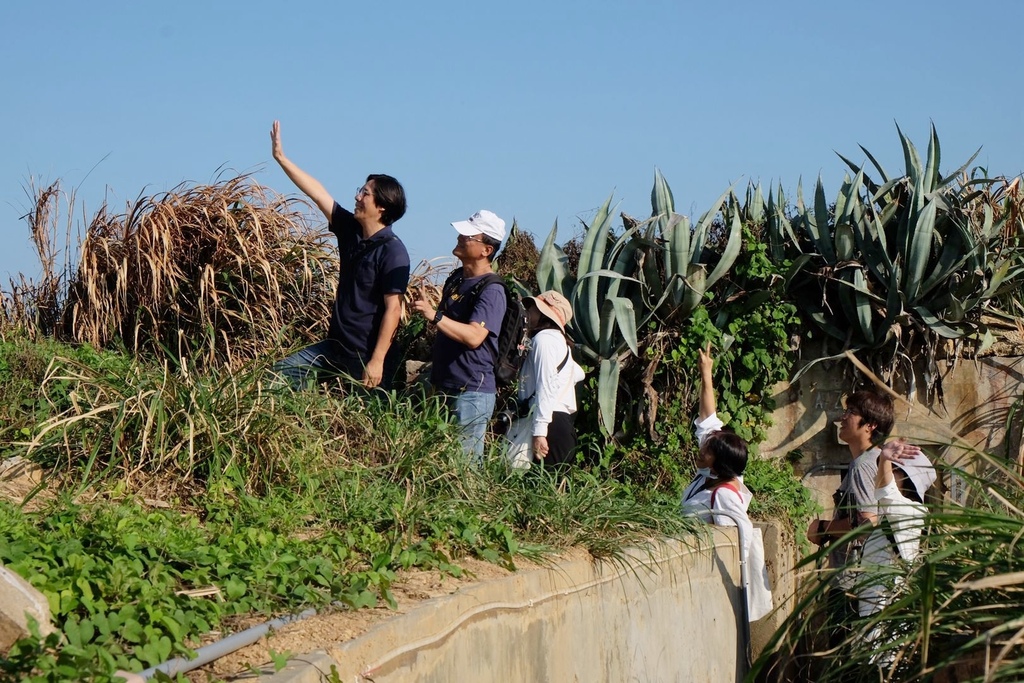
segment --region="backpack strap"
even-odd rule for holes
[[[903,559],[900,550],[899,546],[895,538],[894,531],[888,517],[883,515],[879,524],[879,528],[883,533],[887,539],[893,551],[897,558]]]
[[[570,349],[567,344],[566,354],[565,356],[556,369],[556,373],[560,373],[564,368],[570,358],[571,354]]]
[[[473,286],[465,296],[469,298],[470,296],[474,302],[478,299],[482,290],[491,285],[496,284],[501,284],[504,288],[504,279],[496,273],[490,272],[481,277],[480,281]]]
[[[844,490],[841,485],[833,494],[833,500],[835,512],[834,520],[850,519],[851,528],[859,527],[865,520],[860,510],[855,501],[852,490]]]
[[[458,267],[447,278],[442,288],[442,300],[440,304],[442,312],[448,314],[448,304],[461,286],[465,279],[463,267]],[[492,272],[486,274],[464,295],[460,298],[469,299],[475,302],[484,288],[492,284],[504,284],[503,278],[497,274]],[[455,319],[459,322],[467,321]]]
[[[556,374],[560,373],[564,368],[569,360],[571,355],[571,351],[567,343],[566,355],[557,367],[556,370]],[[536,391],[529,396],[521,401],[525,404],[532,400],[535,395],[536,395]]]
[[[447,307],[447,302],[450,295],[456,291],[463,281],[463,267],[458,267],[451,272],[444,282],[442,289],[441,305]]]
[[[348,264],[350,268],[380,247],[396,239],[397,235],[391,234],[381,239],[376,239],[372,238],[360,241],[356,248],[350,252]]]
[[[719,489],[724,488],[731,490],[737,494],[737,496],[741,496],[739,489],[731,480],[726,482],[720,483],[714,486],[711,491],[711,508],[715,507],[714,506],[716,495]]]

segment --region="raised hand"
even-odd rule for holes
[[[889,442],[882,446],[880,456],[880,461],[884,461],[900,463],[906,460],[911,459],[921,454],[922,450],[917,446],[909,443],[904,439],[900,438]]]
[[[698,408],[700,421],[705,419],[716,412],[715,394],[712,380],[713,358],[711,354],[711,342],[709,341],[704,348],[699,349],[698,362],[697,362],[701,383]]]
[[[421,289],[417,298],[412,301],[412,308],[417,311],[429,320],[432,320],[436,314],[436,309],[432,303],[427,298],[425,289]]]
[[[280,124],[278,120],[274,120],[270,134],[272,145],[272,155],[275,160],[279,160],[284,157],[280,134]]]
[[[714,360],[711,354],[711,344],[710,340],[705,347],[698,350],[698,368],[702,376],[710,376],[713,366],[713,362]]]

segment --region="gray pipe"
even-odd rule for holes
[[[278,629],[287,624],[307,618],[316,614],[316,610],[311,608],[297,614],[281,617],[250,628],[196,650],[196,657],[192,659],[176,658],[142,671],[138,675],[147,680],[154,676],[158,671],[172,677],[179,673],[186,672],[204,665],[257,641],[269,631]]]

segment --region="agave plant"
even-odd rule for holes
[[[537,270],[538,285],[541,290],[554,289],[562,292],[573,305],[574,313],[569,330],[577,345],[588,359],[599,366],[599,402],[602,427],[609,433],[614,432],[616,395],[621,364],[620,354],[637,352],[637,310],[633,300],[619,295],[620,283],[627,278],[632,279],[634,269],[630,256],[636,249],[630,242],[636,235],[635,228],[627,231],[608,248],[611,235],[611,196],[602,206],[586,231],[577,275],[568,272],[566,255],[556,243],[557,221],[542,248]]]
[[[861,147],[882,180],[877,184],[860,166],[840,155],[856,176],[846,177],[833,206],[828,206],[821,180],[816,184],[812,206],[806,206],[798,187],[796,214],[789,227],[810,248],[796,263],[803,273],[794,278],[791,290],[809,321],[850,349],[890,349],[898,362],[916,333],[932,351],[928,358],[934,365],[934,349],[939,339],[971,339],[983,350],[994,339],[980,319],[980,311],[1008,290],[1017,288],[1024,268],[1019,251],[1003,237],[1011,213],[1002,209],[983,188],[997,181],[986,179],[967,179],[964,173],[975,157],[947,176],[940,175],[940,144],[933,126],[924,160],[910,140],[898,129],[906,166],[905,175],[892,178],[868,151]],[[778,233],[786,227],[781,219],[773,229]]]
[[[656,170],[655,183],[651,196],[652,214],[645,237],[649,245],[641,280],[647,287],[654,309],[662,320],[669,322],[678,317],[684,318],[690,315],[710,288],[728,272],[740,251],[742,234],[741,215],[734,202],[730,202],[730,210],[726,211],[725,222],[726,244],[721,257],[708,274],[705,247],[724,202],[733,196],[731,187],[717,199],[713,206],[692,227],[688,218],[675,213],[672,192],[660,171]]]
[[[586,231],[577,274],[570,273],[566,253],[555,243],[558,227],[556,222],[541,251],[537,271],[538,288],[560,290],[573,304],[574,314],[569,331],[584,355],[598,367],[598,398],[601,426],[607,435],[615,432],[617,395],[622,364],[628,357],[639,354],[637,330],[653,318],[669,323],[689,316],[711,286],[727,272],[739,251],[742,232],[738,214],[730,213],[726,218],[726,247],[709,273],[706,244],[731,187],[693,227],[688,218],[675,213],[672,192],[660,171],[656,171],[652,196],[652,215],[648,220],[630,225],[618,237],[613,233],[611,197],[604,202]]]

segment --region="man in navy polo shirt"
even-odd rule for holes
[[[459,234],[453,253],[462,263],[461,273],[436,309],[422,296],[413,304],[436,328],[432,359],[431,384],[442,393],[462,428],[464,450],[477,461],[482,457],[486,428],[495,407],[496,391],[495,368],[498,351],[498,337],[506,309],[506,293],[500,281],[485,286],[474,300],[466,296],[482,277],[492,272],[492,262],[505,237],[505,222],[492,212],[482,209],[467,220],[451,223]]]
[[[298,167],[283,154],[279,121],[274,121],[271,133],[273,157],[296,186],[313,201],[328,219],[330,231],[338,238],[340,267],[336,296],[331,315],[327,339],[303,349],[275,364],[274,368],[295,388],[302,386],[312,373],[314,377],[321,372],[347,375],[367,388],[389,388],[398,362],[398,350],[392,343],[400,321],[403,296],[407,288],[410,270],[410,259],[406,248],[390,226],[405,214],[406,206],[404,190],[394,177],[381,174],[371,174],[356,193],[354,211],[350,212],[339,205],[321,183]]]

